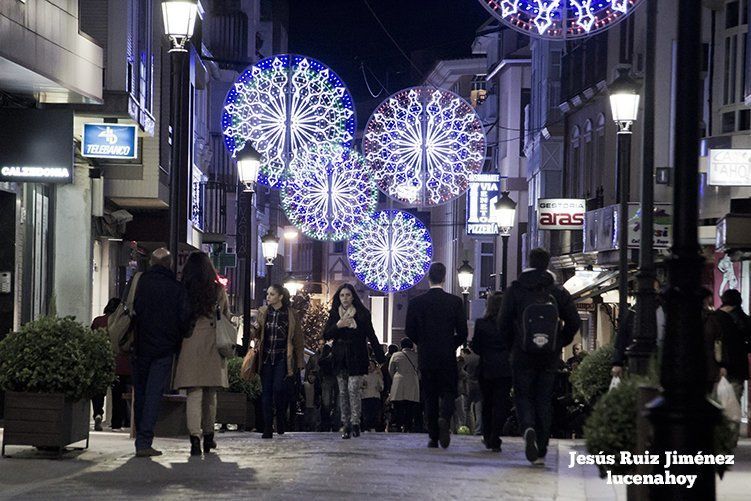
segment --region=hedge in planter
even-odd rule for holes
[[[614,349],[612,345],[602,347],[587,355],[571,374],[570,381],[572,385],[574,397],[580,401],[591,407],[595,405],[600,397],[607,392],[611,381],[611,376],[612,360]]]
[[[114,380],[114,359],[106,332],[92,331],[72,318],[45,317],[24,325],[20,331],[9,335],[0,344],[0,388],[6,391],[6,416],[3,448],[7,445],[27,445],[62,448],[71,443],[88,439],[89,417],[89,400],[93,395],[104,393]]]

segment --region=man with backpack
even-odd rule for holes
[[[519,427],[523,431],[526,458],[535,465],[544,465],[551,427],[552,409],[552,397],[557,365],[560,360],[562,348],[571,343],[580,326],[579,316],[569,293],[560,286],[556,285],[554,275],[547,269],[550,261],[550,255],[545,249],[537,248],[530,251],[529,258],[530,268],[525,270],[505,293],[498,319],[499,329],[511,353],[511,362],[515,403]]]

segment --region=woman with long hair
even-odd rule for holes
[[[203,452],[208,453],[217,447],[214,437],[214,424],[216,416],[217,388],[228,388],[227,361],[218,352],[216,344],[216,327],[219,314],[229,315],[227,294],[218,280],[217,273],[208,255],[203,252],[193,252],[189,256],[182,273],[182,282],[186,290],[191,309],[192,331],[189,336],[183,339],[177,365],[174,388],[187,390],[186,414],[191,446],[191,455],[201,455],[201,436],[203,436]]]
[[[501,451],[501,434],[503,426],[510,412],[511,407],[510,394],[512,377],[509,354],[497,325],[497,318],[502,302],[503,293],[495,292],[488,296],[484,316],[476,321],[474,334],[471,344],[471,348],[480,358],[479,382],[482,399],[482,406],[483,440],[485,447],[497,452]]]
[[[276,430],[279,435],[284,434],[286,421],[285,417],[288,401],[286,379],[294,376],[295,372],[304,368],[304,341],[301,322],[294,309],[290,307],[290,295],[288,290],[279,284],[273,284],[267,290],[267,305],[259,308],[255,327],[256,335],[256,345],[259,355],[259,373],[261,377],[262,393],[262,407],[264,426],[262,438],[271,439],[273,435],[273,427],[274,409],[276,409]]]
[[[361,402],[363,377],[367,374],[369,365],[368,346],[369,342],[377,362],[382,363],[386,360],[373,328],[370,312],[363,304],[352,285],[345,283],[338,288],[333,297],[329,317],[324,329],[324,340],[333,339],[333,364],[338,383],[343,439],[349,439],[353,434],[356,438],[360,433]]]

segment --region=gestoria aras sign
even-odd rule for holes
[[[582,230],[584,226],[586,207],[586,201],[583,199],[538,199],[538,229],[545,230]]]

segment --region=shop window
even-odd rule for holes
[[[732,112],[727,112],[722,114],[722,133],[729,133],[735,131],[735,111],[730,111]]]

